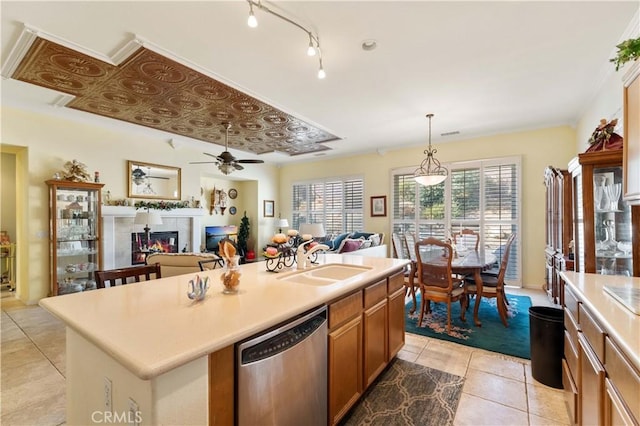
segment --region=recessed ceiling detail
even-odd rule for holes
[[[66,107],[136,124],[224,146],[222,123],[235,123],[228,147],[256,154],[263,154],[275,151],[295,155],[331,150],[321,143],[340,139],[335,136],[240,91],[144,47],[139,48],[119,65],[113,65],[48,40],[37,37],[11,78],[66,93],[75,97]]]

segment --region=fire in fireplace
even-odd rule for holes
[[[131,236],[132,241],[131,246],[131,250],[132,256],[131,261],[131,265],[144,264],[148,254],[155,253],[177,253],[179,245],[178,238],[178,231],[167,231],[163,232],[150,232],[150,241],[146,241],[145,233],[132,233]]]

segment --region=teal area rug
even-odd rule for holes
[[[452,425],[464,383],[464,378],[396,358],[392,361],[340,423],[340,426],[389,426]]]
[[[482,298],[478,315],[483,326],[478,327],[473,324],[473,299],[466,313],[466,323],[460,320],[460,305],[457,301],[451,307],[452,319],[451,333],[446,331],[447,315],[446,303],[432,303],[432,312],[425,315],[422,326],[418,326],[420,303],[420,295],[418,295],[418,308],[415,314],[409,314],[409,309],[414,305],[410,301],[405,308],[406,316],[406,332],[449,341],[465,345],[526,359],[530,359],[529,310],[531,299],[525,296],[506,295],[509,301],[508,310],[508,321],[509,327],[504,327],[501,321],[497,310],[495,298],[490,299]]]

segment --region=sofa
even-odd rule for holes
[[[353,255],[375,257],[388,257],[388,250],[384,241],[385,233],[374,233],[357,231],[344,233],[329,237],[329,238],[322,242],[330,247],[330,252],[347,255]]]
[[[153,253],[146,256],[146,263],[151,264],[158,263],[161,267],[162,278],[191,273],[197,273],[202,270],[199,262],[203,262],[204,269],[214,269],[223,265],[222,258],[212,253]]]

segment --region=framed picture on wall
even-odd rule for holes
[[[371,202],[371,217],[386,217],[386,196],[373,196],[370,198]]]
[[[264,200],[264,217],[274,217],[274,201],[272,200]]]

